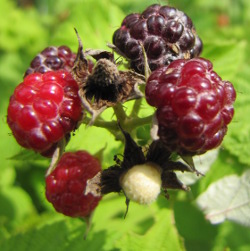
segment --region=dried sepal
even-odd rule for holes
[[[113,44],[109,43],[107,43],[107,46],[119,55],[120,55],[128,60],[130,59],[128,58],[127,58],[125,54],[120,51],[118,47]]]
[[[150,67],[149,67],[147,54],[143,45],[144,44],[140,42],[140,47],[141,45],[143,55],[144,63],[144,75],[145,81],[147,80],[151,73]],[[119,55],[120,55],[128,61],[130,60],[124,53],[120,51],[118,47],[113,44],[108,43],[107,46],[110,48]]]
[[[73,68],[72,73],[80,88],[79,93],[83,106],[92,116],[90,123],[91,125],[98,115],[102,113],[106,108],[114,106],[118,103],[123,103],[129,100],[143,98],[143,94],[139,88],[139,84],[145,84],[145,77],[133,71],[122,71],[118,70],[118,66],[115,62],[113,53],[103,50],[99,50],[89,49],[84,52],[81,40],[78,35],[79,46],[77,55],[77,59]],[[91,73],[88,68],[88,61],[86,57],[90,56],[97,61]]]
[[[155,141],[159,139],[158,133],[159,127],[157,118],[156,113],[154,113],[152,121],[152,127],[151,125],[150,135],[152,139],[153,140]]]
[[[98,172],[94,177],[88,180],[87,181],[86,188],[84,194],[86,195],[91,194],[96,197],[98,197],[102,196],[101,190],[100,188],[101,172]]]
[[[148,63],[147,53],[146,52],[142,42],[140,42],[141,48],[142,48],[144,63],[144,71],[145,79],[147,80],[151,74],[151,70]]]
[[[145,163],[146,161],[146,159],[143,152],[141,147],[137,145],[135,141],[132,138],[129,133],[128,133],[121,128],[123,134],[125,139],[125,145],[123,157],[123,163],[122,161],[121,166],[125,171],[133,166]]]
[[[110,167],[109,168],[102,171],[100,183],[101,191],[102,194],[107,194],[113,192],[117,192],[117,193],[121,192],[122,189],[120,185],[120,181],[119,179],[124,171],[120,166],[116,165]]]
[[[170,158],[171,154],[171,153],[163,144],[160,140],[156,140],[151,143],[147,152],[146,159],[151,162],[153,162],[159,165],[159,166],[163,166],[167,164]]]
[[[57,164],[65,150],[65,148],[70,138],[70,134],[68,134],[58,142],[56,149],[55,149],[53,154],[51,160],[50,164],[46,172],[45,177],[49,176],[54,170],[55,169]]]
[[[143,97],[143,93],[139,89],[138,85],[145,83],[144,77],[138,74],[131,71],[119,71],[116,64],[109,60],[105,58],[98,60],[94,68],[92,73],[86,79],[85,83],[81,84],[82,88],[80,89],[79,94],[85,108],[91,113],[92,117],[92,121],[104,110],[109,107],[115,106],[118,103],[123,103],[129,100],[133,99],[137,99]]]
[[[200,176],[205,176],[195,168],[195,163],[194,165],[193,157],[189,155],[180,155],[184,162],[187,163],[190,168],[191,173],[192,172],[195,172],[197,176],[202,175]]]
[[[175,172],[171,171],[163,171],[162,174],[162,186],[163,190],[167,191],[167,189],[180,189],[185,191],[189,191],[189,188],[185,185],[179,180],[178,179]]]
[[[89,62],[87,59],[83,50],[83,45],[79,35],[76,29],[75,30],[78,40],[78,50],[76,58],[73,66],[71,71],[72,73],[73,78],[76,80],[80,87],[80,84],[85,82],[88,75],[90,74],[89,69]]]
[[[85,55],[87,56],[89,56],[93,57],[97,62],[100,59],[107,59],[112,62],[114,62],[115,61],[114,56],[114,54],[105,50],[97,49],[87,49],[85,51]]]

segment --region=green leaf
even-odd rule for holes
[[[22,161],[28,161],[26,160],[33,161],[45,161],[49,162],[48,158],[41,156],[40,154],[28,149],[24,149],[24,148],[18,152],[8,158],[9,160]]]
[[[102,246],[105,241],[105,231],[97,232],[91,236],[86,240],[83,239],[83,235],[85,227],[83,223],[77,219],[73,220],[69,218],[61,218],[60,220],[52,221],[37,227],[27,232],[18,234],[7,239],[2,243],[1,248],[2,251],[10,251],[14,250],[19,251],[25,251],[30,250],[41,251],[45,250],[50,251],[59,250],[61,251],[72,250],[76,251],[81,250],[88,250],[90,251],[101,250]]]
[[[92,154],[94,154],[103,148],[104,148],[103,155],[103,163],[102,163],[104,167],[107,167],[114,164],[113,160],[114,154],[121,153],[118,150],[120,146],[120,142],[115,141],[115,140],[112,134],[107,130],[102,128],[98,128],[93,126],[90,127],[82,125],[75,133],[75,136],[72,137],[69,143],[66,148],[66,151],[73,151],[83,149],[81,150],[86,150]]]
[[[250,248],[249,235],[250,237],[250,228],[239,225],[233,222],[225,222],[218,227],[218,233],[216,237],[215,239],[214,237],[214,247],[210,250],[215,251],[227,250],[238,251],[248,251]]]
[[[217,235],[218,227],[210,224],[209,222],[205,220],[202,212],[189,200],[184,201],[174,201],[174,211],[176,226],[179,233],[185,241],[185,246],[188,251],[211,251],[213,246],[213,241]]]
[[[249,227],[250,225],[250,197],[249,193],[250,187],[250,170],[247,170],[240,178],[236,175],[227,176],[212,184],[208,188],[208,189],[197,198],[197,203],[200,208],[205,212],[206,217],[211,223],[215,224],[223,222],[227,219]]]
[[[196,197],[205,191],[208,187],[208,186],[226,176],[232,175],[236,174],[240,176],[248,167],[241,164],[236,157],[232,155],[227,151],[225,149],[221,148],[218,156],[216,160],[212,165],[209,170],[192,188],[192,193],[194,197]]]
[[[156,211],[152,207],[148,207],[140,205],[136,203],[131,202],[130,204],[128,214],[124,220],[124,215],[126,210],[125,197],[124,195],[118,196],[117,194],[113,194],[105,196],[96,209],[93,220],[93,231],[101,231],[107,229],[107,235],[105,244],[102,249],[106,251],[113,250],[116,242],[118,240],[125,234],[132,230],[136,233],[140,234],[144,234],[147,229],[153,225],[154,221],[153,217]]]
[[[241,72],[237,76],[237,81],[235,81],[235,87],[237,95],[235,106],[235,113],[234,118],[232,122],[229,126],[228,132],[224,140],[223,145],[234,155],[238,157],[241,162],[250,165],[249,151],[250,147],[250,128],[249,119],[247,115],[250,109],[249,97],[250,89],[249,81],[250,77],[250,73],[248,68],[243,68]]]
[[[123,234],[128,232],[132,229],[137,233],[143,234],[153,223],[153,216],[155,212],[150,208],[131,203],[129,212],[126,219],[124,219],[125,205],[125,196],[107,195],[99,204],[94,213],[92,227],[85,241],[83,238],[86,228],[86,224],[82,221],[61,215],[55,212],[49,217],[43,217],[43,214],[32,227],[25,231],[21,226],[19,232],[2,241],[1,246],[1,251],[20,251],[33,250],[37,251],[42,250],[46,250],[50,251],[56,250],[65,251],[70,249],[75,251],[86,250],[91,251],[102,250],[109,251],[114,249],[115,242],[120,239]]]
[[[17,187],[5,186],[7,187],[3,187],[0,191],[0,205],[1,203],[0,212],[0,221],[4,225],[9,229],[10,229],[17,226],[25,220],[27,220],[29,216],[35,214],[36,212],[32,202],[29,196],[22,188]]]
[[[0,188],[6,186],[12,185],[14,183],[16,174],[14,168],[10,167],[8,168],[4,168],[0,169]]]
[[[166,208],[162,209],[155,214],[155,224],[147,231],[145,235],[139,235],[133,232],[128,233],[123,236],[117,243],[116,247],[123,251],[142,251],[140,250],[148,251],[155,250],[159,251],[172,250],[185,250],[182,242],[177,232],[173,221],[172,210]]]
[[[244,63],[244,59],[246,51],[246,41],[224,41],[220,40],[216,41],[217,40],[210,42],[206,42],[204,45],[204,50],[202,54],[202,57],[209,59],[213,64],[214,66],[214,70],[221,76],[223,80],[228,80],[233,82],[235,75],[237,74]]]
[[[89,1],[79,1],[76,5],[74,1],[70,3],[70,8],[69,17],[62,23],[57,26],[54,35],[52,42],[57,44],[60,41],[64,41],[70,46],[75,46],[76,49],[78,44],[76,35],[74,33],[74,28],[76,28],[82,40],[84,48],[99,48],[106,49],[106,44],[112,40],[112,35],[115,30],[120,24],[124,15],[122,11],[115,5],[109,0],[105,1],[97,1],[91,0]],[[64,6],[66,12],[68,6]]]
[[[44,29],[41,23],[41,18],[39,14],[32,8],[22,10],[16,7],[14,1],[1,0],[0,17],[0,34],[1,40],[0,49],[10,51],[16,51],[21,48],[26,50],[28,46],[29,50],[34,52],[39,49],[43,43],[44,39],[37,39],[40,38],[47,38],[48,33],[46,29]]]

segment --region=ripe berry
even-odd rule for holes
[[[162,182],[161,177],[161,168],[153,163],[144,163],[146,164],[137,165],[133,166],[120,177],[120,184],[125,194],[128,199],[141,204],[150,204],[155,201],[160,193],[161,189]]]
[[[68,152],[63,154],[60,160],[55,168],[46,178],[46,196],[48,201],[52,203],[56,211],[68,216],[75,217],[88,217],[91,213],[96,207],[101,199],[101,197],[95,196],[90,193],[86,195],[84,194],[88,180],[94,177],[97,173],[101,171],[101,167],[99,161],[91,155],[85,151],[78,151],[76,152]]]
[[[35,72],[44,73],[50,71],[54,71],[59,70],[61,69],[66,71],[70,71],[74,64],[74,62],[76,58],[76,54],[71,51],[69,47],[65,46],[55,47],[57,46],[52,46],[45,48],[43,51],[36,55],[36,57],[31,61],[30,66],[25,73],[24,76],[25,77],[30,74]]]
[[[40,73],[33,73],[27,76],[22,83],[17,86],[13,94],[10,98],[8,109],[7,122],[12,131],[14,136],[19,144],[24,147],[33,150],[42,154],[42,155],[50,157],[56,147],[58,142],[76,128],[78,122],[82,116],[82,112],[81,101],[78,95],[78,85],[69,72],[63,71]]]
[[[227,131],[227,125],[231,122],[234,112],[233,104],[236,98],[236,94],[233,85],[228,81],[223,81],[213,70],[212,62],[202,58],[196,58],[188,60],[180,59],[173,62],[168,66],[160,68],[152,73],[147,82],[146,87],[146,99],[149,104],[158,108],[156,112],[159,127],[158,134],[160,138],[171,151],[175,151],[181,154],[191,154],[189,155],[201,154],[220,145]]]
[[[113,36],[113,44],[115,45],[117,52],[126,57],[130,62],[130,67],[140,73],[144,73],[144,57],[141,44],[144,48],[148,59],[148,63],[151,70],[155,70],[161,66],[167,65],[174,60],[184,58],[186,59],[196,57],[201,53],[202,47],[202,42],[197,35],[191,19],[183,12],[175,8],[167,6],[162,6],[158,4],[150,5],[141,15],[137,13],[126,16],[122,23],[120,28],[116,30]]]

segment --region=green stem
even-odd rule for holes
[[[141,118],[137,118],[133,119],[127,123],[128,126],[132,128],[137,128],[135,127],[141,126],[146,124],[150,124],[152,121],[153,115],[149,115],[149,116]]]
[[[117,141],[118,140],[123,140],[123,138],[120,130],[118,124],[119,123],[123,129],[127,131],[128,133],[132,133],[133,130],[140,126],[151,123],[153,115],[150,115],[146,117],[140,118],[138,117],[138,113],[140,109],[141,104],[141,100],[136,100],[132,111],[130,115],[131,116],[127,116],[126,112],[124,111],[123,106],[121,103],[116,104],[113,108],[115,114],[117,118],[117,121],[114,120],[110,121],[106,121],[99,117],[95,120],[93,126],[94,126],[107,129],[111,134],[113,134]],[[91,120],[91,118],[87,117],[85,117],[83,121],[84,124],[88,125]]]
[[[123,105],[121,103],[117,103],[114,107],[113,105],[113,109],[119,123],[122,124],[126,121],[127,117],[127,116],[123,108]]]
[[[114,121],[106,121],[102,119],[98,118],[94,121],[93,127],[94,126],[104,128],[110,130],[114,130],[114,131],[118,130],[118,127],[116,122]],[[83,123],[87,125],[88,125],[91,120],[91,118],[85,117]]]
[[[135,100],[132,111],[130,115],[130,117],[138,117],[138,114],[141,107],[142,99],[138,99],[136,100]]]

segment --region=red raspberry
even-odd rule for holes
[[[197,58],[188,60],[180,59],[173,62],[167,67],[160,68],[152,73],[147,82],[146,89],[146,99],[149,104],[158,108],[156,114],[159,126],[158,133],[159,137],[171,151],[175,151],[181,154],[191,154],[189,155],[201,154],[220,145],[227,130],[227,125],[231,122],[234,112],[233,104],[236,98],[236,94],[233,85],[228,81],[223,81],[213,70],[212,63],[206,59],[200,58]]]
[[[175,8],[167,6],[162,6],[158,4],[150,5],[141,15],[137,13],[126,16],[122,23],[120,28],[116,30],[113,36],[113,43],[116,47],[119,53],[127,58],[130,62],[131,68],[140,73],[144,73],[144,58],[141,43],[144,47],[148,58],[148,63],[151,70],[154,70],[162,66],[167,65],[174,60],[182,58],[192,58],[197,56],[201,53],[202,47],[202,42],[197,35],[191,19],[183,12]]]
[[[54,71],[62,69],[67,71],[71,71],[72,66],[73,67],[75,59],[76,59],[76,54],[71,51],[69,47],[65,46],[55,47],[57,46],[52,46],[45,48],[43,51],[36,55],[36,57],[31,61],[30,68],[28,68],[24,75],[24,77],[25,77],[30,74],[35,72],[44,73],[48,71]]]
[[[34,73],[27,76],[22,83],[18,85],[10,99],[8,110],[7,122],[12,131],[14,136],[19,144],[26,148],[35,150],[45,156],[51,156],[57,145],[58,141],[75,129],[79,120],[82,118],[82,112],[81,101],[78,95],[78,85],[69,72],[63,71],[40,73]]]
[[[95,209],[102,197],[93,196],[90,192],[86,196],[84,193],[86,188],[87,180],[93,178],[97,173],[101,171],[101,167],[99,161],[91,155],[85,151],[79,151],[75,152],[68,152],[63,154],[55,169],[46,177],[46,196],[48,201],[51,202],[56,210],[57,211],[65,215],[73,217],[85,217],[89,216],[94,209]]]

